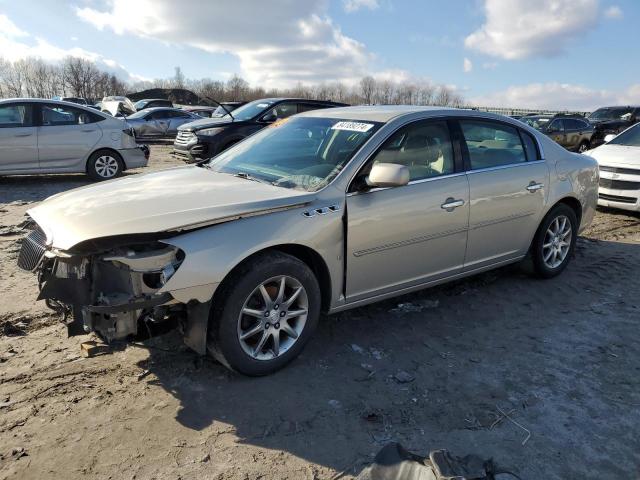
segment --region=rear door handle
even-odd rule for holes
[[[15,134],[14,137],[27,137],[33,135],[32,133],[22,133],[18,134]]]
[[[88,133],[97,131],[94,129],[83,129],[82,132]]]
[[[537,183],[532,181],[526,188],[529,192],[534,192],[539,190],[543,188],[544,186],[545,185],[541,183]]]
[[[442,205],[441,203],[441,208],[448,211],[452,211],[456,208],[464,205],[464,200],[460,199],[455,199],[452,197],[448,197]]]

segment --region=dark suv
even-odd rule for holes
[[[524,122],[543,133],[567,149],[581,153],[593,147],[592,138],[595,129],[584,117],[577,115],[556,114],[558,115],[527,115],[519,119]]]
[[[612,134],[616,135],[620,133],[636,123],[640,122],[640,106],[614,106],[600,108],[591,113],[587,119],[595,128],[595,132],[592,141],[592,147],[602,144],[606,135]]]
[[[174,145],[173,154],[188,163],[192,163],[212,157],[234,144],[272,123],[296,114],[312,110],[344,106],[349,105],[335,102],[289,98],[268,98],[250,102],[220,118],[202,119],[180,126]]]

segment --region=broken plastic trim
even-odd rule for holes
[[[173,298],[169,292],[157,295],[134,299],[126,303],[114,305],[89,305],[84,308],[91,312],[101,314],[113,314],[137,310],[147,309],[153,307],[166,303]]]

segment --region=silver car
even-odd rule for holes
[[[186,123],[203,119],[199,115],[175,108],[159,107],[144,109],[126,117],[127,123],[133,128],[136,138],[145,139],[167,137],[174,137],[177,135],[178,127]]]
[[[57,195],[27,212],[34,222],[32,232],[24,239],[18,262],[22,268],[39,272],[43,297],[58,311],[72,313],[71,332],[95,331],[108,341],[130,338],[162,322],[174,322],[182,331],[185,343],[201,354],[209,353],[234,370],[253,376],[274,372],[298,355],[315,330],[322,312],[334,313],[530,258],[536,274],[547,279],[561,273],[570,261],[578,233],[592,221],[597,201],[599,169],[592,158],[568,152],[543,135],[516,120],[487,113],[451,109],[397,106],[335,108],[308,112],[276,122],[205,163],[131,177]]]
[[[138,146],[131,130],[123,121],[90,108],[68,102],[34,99],[12,99],[0,101],[0,175],[56,173],[86,173],[94,179],[101,180],[117,177],[126,169],[147,166],[148,154],[146,147]]]

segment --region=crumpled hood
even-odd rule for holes
[[[218,118],[205,118],[193,121],[182,125],[178,127],[178,130],[196,131],[205,128],[213,128],[227,126],[233,123],[233,119],[222,117]]]
[[[629,146],[613,144],[605,144],[586,153],[595,159],[601,165],[630,165],[640,167],[640,147]]]
[[[119,235],[154,233],[176,230],[186,230],[203,224],[214,223],[235,219],[240,216],[302,205],[312,201],[314,194],[274,186],[215,172],[197,166],[187,166],[141,175],[136,175],[79,188],[52,196],[27,212],[45,232],[49,243],[55,248],[67,250],[84,241]]]

